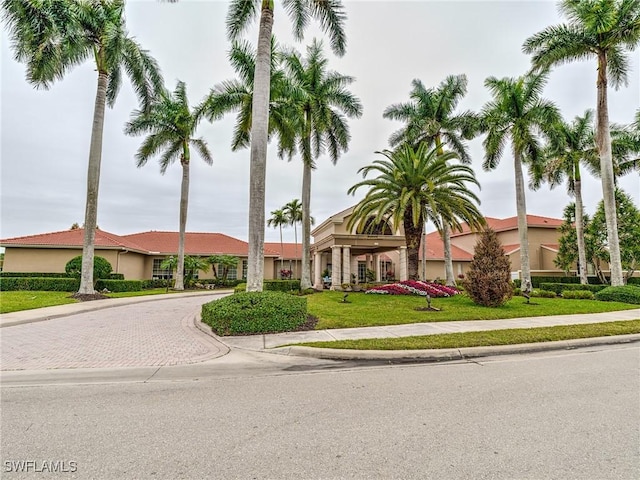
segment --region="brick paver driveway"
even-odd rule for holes
[[[210,296],[198,296],[166,299],[109,308],[33,323],[0,328],[1,370],[18,370],[150,366],[160,366],[196,363],[222,355],[227,352],[224,346],[195,327],[194,318],[200,310],[201,305],[215,298]]]

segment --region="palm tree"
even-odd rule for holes
[[[404,228],[408,260],[408,275],[410,279],[418,279],[418,250],[425,221],[430,220],[440,229],[442,220],[460,228],[459,219],[468,222],[471,227],[479,226],[484,220],[476,205],[480,203],[476,195],[468,188],[469,184],[479,186],[473,171],[469,166],[458,164],[449,164],[448,161],[458,157],[452,152],[438,153],[437,147],[429,150],[425,143],[421,143],[417,148],[405,143],[394,151],[385,150],[377,153],[384,155],[385,160],[376,160],[370,165],[359,170],[365,178],[371,172],[379,172],[376,178],[361,181],[349,189],[348,193],[353,194],[361,187],[366,186],[370,189],[355,208],[346,228],[364,229],[367,224],[377,224],[391,220],[395,230],[402,224]]]
[[[268,140],[271,51],[270,43],[274,17],[274,0],[232,0],[227,17],[228,34],[231,40],[236,40],[255,18],[259,7],[260,17],[254,79],[254,92],[252,103],[250,179],[249,194],[249,224],[248,241],[249,245],[247,283],[247,291],[261,291],[264,277],[265,187],[267,145]],[[339,55],[344,55],[346,38],[343,26],[346,18],[341,0],[282,0],[282,4],[294,23],[293,31],[296,39],[301,39],[305,28],[311,18],[318,19],[323,30],[329,33],[332,50]]]
[[[539,187],[541,181],[547,181],[552,189],[562,183],[566,176],[568,193],[575,197],[575,220],[578,254],[578,272],[581,284],[587,284],[587,261],[583,223],[584,215],[582,191],[581,163],[590,164],[597,160],[598,156],[594,138],[593,125],[593,111],[589,110],[582,116],[576,116],[571,124],[561,121],[557,127],[558,133],[545,152],[547,160],[543,168],[532,169],[533,177],[532,186],[535,188]]]
[[[527,39],[523,46],[523,52],[533,54],[532,62],[535,69],[543,70],[572,61],[596,58],[598,63],[596,120],[596,141],[600,158],[601,177],[606,218],[608,243],[610,255],[611,285],[618,286],[624,284],[620,252],[616,214],[614,176],[608,108],[607,84],[610,80],[615,88],[626,82],[629,67],[626,52],[634,50],[640,43],[640,0],[564,0],[559,3],[560,12],[568,18],[568,23],[548,27]]]
[[[413,145],[423,142],[430,146],[437,146],[439,155],[444,153],[444,144],[452,151],[456,153],[464,164],[469,164],[471,160],[465,140],[473,137],[475,128],[478,121],[477,115],[469,111],[456,114],[454,112],[459,102],[467,94],[467,80],[466,75],[450,75],[436,88],[427,89],[419,79],[412,80],[412,88],[409,102],[389,106],[383,113],[382,117],[405,122],[405,126],[391,136],[389,141],[392,147],[407,141]],[[446,285],[455,286],[450,237],[451,233],[450,225],[443,221],[441,235],[444,243],[445,271]]]
[[[284,268],[283,264],[284,258],[283,238],[282,231],[282,226],[290,224],[289,220],[284,210],[285,209],[277,209],[271,212],[271,216],[267,222],[268,227],[279,228],[280,232],[281,254],[281,265],[280,270],[282,271]]]
[[[311,217],[310,213],[311,181],[312,171],[315,167],[315,160],[327,149],[331,160],[335,166],[341,153],[347,151],[350,138],[349,128],[345,118],[361,117],[363,108],[358,98],[346,89],[355,79],[327,69],[328,61],[323,54],[322,43],[314,40],[307,50],[307,56],[303,59],[294,51],[285,56],[285,62],[293,88],[292,102],[296,112],[298,149],[301,153],[303,165],[302,200],[302,256],[301,289],[311,288],[310,243]]]
[[[296,259],[295,261],[297,264],[297,223],[302,222],[302,205],[299,199],[294,199],[285,205],[282,209],[285,215],[289,225],[291,225],[294,227],[295,249],[295,255]],[[294,279],[296,276],[294,274]]]
[[[539,134],[552,135],[554,126],[559,123],[559,113],[554,104],[540,97],[546,80],[546,74],[532,74],[521,77],[497,79],[493,76],[486,79],[485,84],[494,98],[483,107],[482,116],[483,129],[488,133],[483,143],[485,150],[485,160],[482,167],[486,170],[492,170],[496,168],[503,154],[505,145],[510,139],[514,163],[517,214],[520,245],[522,280],[523,289],[531,285],[531,281],[526,214],[526,203],[522,167],[523,161],[535,166],[541,159],[541,148]]]
[[[184,262],[185,236],[188,206],[191,147],[195,148],[205,162],[211,166],[212,158],[207,143],[203,138],[193,138],[198,126],[204,115],[203,112],[206,101],[191,110],[189,106],[185,83],[179,81],[173,94],[164,88],[152,101],[147,110],[135,110],[125,128],[125,133],[132,135],[148,134],[136,154],[137,166],[142,168],[149,159],[160,153],[160,171],[163,175],[170,164],[179,159],[183,170],[181,186],[179,229],[179,239],[176,278],[174,286],[174,290],[184,290]]]
[[[9,31],[16,60],[25,62],[27,66],[27,81],[36,87],[48,89],[55,80],[62,79],[68,70],[91,58],[95,63],[97,74],[97,87],[92,125],[88,167],[81,282],[78,295],[94,294],[93,270],[95,231],[97,223],[98,197],[105,105],[113,106],[122,83],[123,71],[129,78],[144,108],[148,105],[155,89],[161,88],[163,81],[156,62],[127,32],[124,12],[125,6],[124,0],[42,0],[38,2],[26,2],[22,0],[2,0],[3,17]]]

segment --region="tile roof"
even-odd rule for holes
[[[519,250],[520,249],[520,243],[516,244],[502,245],[504,251],[506,255],[509,255]]]
[[[284,242],[282,245],[284,254],[282,256],[281,246],[280,242],[265,242],[264,246],[265,248],[265,253],[267,250],[274,252],[278,255],[285,259],[292,259],[300,260],[302,256],[302,243],[290,243]]]
[[[84,228],[80,228],[62,231],[26,236],[12,238],[0,240],[1,246],[32,246],[55,247],[82,247],[84,238]],[[95,241],[95,247],[114,249],[124,249],[133,250],[146,253],[147,249],[134,241],[96,228]]]
[[[444,260],[444,243],[438,232],[433,232],[426,235],[426,254],[427,260]],[[466,251],[452,244],[451,246],[452,260],[455,261],[471,261],[473,258],[473,254]],[[422,244],[418,251],[419,259],[423,259],[422,250]]]
[[[517,216],[509,217],[510,218],[500,219],[489,217],[485,217],[488,226],[497,232],[502,231],[514,230],[518,228],[518,221]],[[534,215],[527,215],[527,224],[529,227],[548,228],[557,228],[561,226],[564,220],[553,218]],[[462,232],[456,231],[452,232],[452,237],[457,236],[464,235],[470,232],[470,230],[467,224],[463,222],[462,227]]]

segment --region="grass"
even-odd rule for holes
[[[487,320],[539,316],[572,314],[596,313],[637,308],[637,306],[616,302],[602,302],[594,300],[579,300],[536,298],[531,298],[531,304],[526,304],[523,297],[515,297],[503,306],[495,308],[482,307],[474,304],[469,298],[462,295],[451,297],[433,299],[432,305],[442,311],[416,311],[415,308],[426,306],[425,298],[416,296],[397,296],[350,293],[347,300],[351,303],[341,303],[344,294],[340,292],[324,292],[308,296],[308,313],[320,319],[315,329],[344,328],[430,322],[469,320]]]
[[[533,328],[525,329],[507,329],[482,332],[471,332],[395,338],[348,340],[325,342],[302,343],[297,345],[324,348],[366,350],[406,350],[460,348],[467,347],[505,345],[546,342],[564,340],[640,333],[640,319],[632,320],[589,324]]]

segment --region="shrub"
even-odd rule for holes
[[[108,279],[113,280],[123,280],[125,279],[123,274],[119,273],[111,273],[108,278]]]
[[[242,284],[238,284],[234,289],[234,293],[246,292],[246,283],[240,283]]]
[[[306,288],[308,289],[301,290],[300,293],[302,295],[310,295],[316,293],[316,290],[312,288]]]
[[[94,282],[99,279],[104,279],[108,278],[112,271],[112,266],[105,258],[98,256],[94,256],[93,275]],[[81,276],[82,266],[82,256],[77,256],[70,260],[65,266],[65,270],[68,275],[79,278]]]
[[[625,286],[614,286],[608,287],[596,293],[595,298],[602,301],[614,301],[632,304],[640,304],[640,287],[632,285],[627,285]]]
[[[627,279],[627,284],[629,285],[633,285],[640,286],[640,277],[631,277]]]
[[[531,297],[552,298],[556,298],[557,294],[553,291],[538,289],[533,289],[531,293]]]
[[[146,289],[165,288],[173,286],[173,280],[159,279],[154,279],[152,280],[142,280],[142,289]]]
[[[214,332],[220,335],[251,334],[281,332],[294,330],[307,321],[307,298],[294,296],[280,292],[262,291],[264,292],[242,292],[202,305],[202,321],[210,326]]]
[[[70,278],[71,276],[64,272],[60,273],[56,273],[46,272],[42,273],[36,272],[10,272],[2,271],[0,273],[0,277],[27,277],[50,278]]]
[[[588,290],[565,290],[562,294],[563,298],[568,299],[587,299],[591,300],[595,298],[593,292]]]
[[[96,282],[96,290],[102,290],[105,288],[112,292],[128,292],[141,291],[143,288],[143,282],[139,280],[119,280],[101,279]]]
[[[607,287],[606,285],[586,285],[571,283],[541,283],[540,286],[541,289],[552,291],[559,295],[567,291],[576,291],[574,290],[589,291],[595,293]]]
[[[0,291],[7,291],[25,290],[36,291],[58,291],[73,292],[78,290],[80,283],[78,278],[59,278],[37,277],[4,277],[0,279]]]
[[[300,280],[263,280],[263,290],[268,291],[278,291],[282,292],[299,291],[300,289]]]
[[[513,296],[513,289],[511,281],[510,263],[493,229],[486,229],[475,247],[475,253],[466,276],[465,289],[470,298],[477,304],[485,306],[497,307],[503,304]]]
[[[425,296],[429,295],[433,297],[448,297],[459,293],[457,289],[452,287],[448,287],[437,283],[432,283],[413,280],[408,280],[400,282],[375,286],[367,290],[365,293],[370,294],[406,295],[416,295]]]

